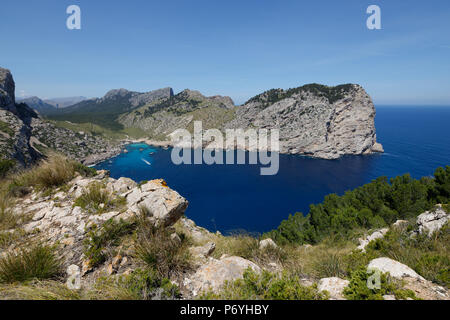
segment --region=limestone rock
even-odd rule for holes
[[[214,251],[216,247],[215,243],[213,242],[209,242],[202,246],[199,246],[190,248],[191,254],[196,257],[205,258],[211,255]]]
[[[450,300],[450,295],[447,289],[435,284],[430,281],[419,279],[418,278],[404,277],[403,280],[404,284],[404,288],[411,290],[415,293],[416,297],[425,300]]]
[[[209,262],[200,267],[192,276],[184,280],[184,284],[194,297],[202,293],[210,290],[217,292],[223,285],[225,281],[233,281],[242,277],[245,271],[249,268],[258,273],[262,270],[254,263],[240,257],[233,256],[231,257],[223,257],[219,260],[210,258]]]
[[[158,179],[160,180],[152,180],[138,188],[133,189],[126,197],[129,208],[137,212],[143,207],[161,224],[165,226],[170,226],[180,219],[184,213],[188,205],[188,201],[177,193],[176,191],[169,189],[164,180]]]
[[[404,228],[408,226],[409,222],[406,220],[397,220],[393,225],[394,227],[399,228]]]
[[[439,230],[449,221],[450,217],[442,207],[439,203],[433,210],[427,211],[418,216],[417,220],[418,232],[421,234],[426,233],[430,235]]]
[[[366,247],[370,242],[374,240],[383,238],[384,236],[389,230],[388,228],[383,228],[385,229],[381,229],[374,232],[370,235],[365,238],[359,239],[360,245],[356,248],[363,251],[364,253]]]
[[[276,248],[278,247],[274,241],[272,239],[268,238],[267,239],[261,240],[259,243],[259,248],[262,250],[269,247]]]
[[[334,300],[344,300],[343,291],[349,284],[348,280],[341,279],[337,277],[333,277],[329,278],[324,278],[319,280],[318,286],[318,290],[321,292],[326,291],[330,294],[330,298]]]
[[[405,277],[408,277],[423,280],[425,279],[419,275],[413,270],[407,266],[399,262],[385,257],[381,257],[383,258],[379,258],[371,260],[368,266],[368,269],[377,269],[384,273],[388,273],[394,278],[401,279]]]

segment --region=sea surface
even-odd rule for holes
[[[252,233],[261,233],[276,228],[283,219],[296,212],[308,213],[309,204],[321,202],[325,195],[332,193],[342,194],[346,191],[367,183],[380,176],[392,177],[408,173],[413,177],[431,176],[436,168],[440,166],[450,165],[450,107],[403,107],[378,106],[376,119],[377,139],[385,147],[385,153],[367,156],[347,156],[337,160],[322,160],[293,155],[280,155],[280,170],[276,176],[260,176],[260,165],[174,165],[171,160],[171,151],[142,144],[127,145],[128,152],[98,164],[95,168],[110,170],[112,178],[129,177],[137,182],[159,178],[164,178],[170,187],[189,200],[189,207],[185,214],[198,224],[214,232],[218,230],[225,234],[244,231]]]

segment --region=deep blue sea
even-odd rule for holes
[[[188,199],[190,203],[186,215],[198,224],[212,231],[218,230],[225,233],[241,230],[249,232],[261,233],[276,228],[283,219],[296,212],[308,213],[309,204],[321,202],[324,196],[331,193],[341,194],[381,176],[391,177],[407,173],[416,178],[432,175],[435,169],[440,166],[450,165],[450,107],[397,107],[381,106],[377,108],[376,124],[378,141],[384,145],[385,154],[365,156],[349,156],[336,160],[322,160],[290,155],[280,155],[280,170],[276,176],[260,176],[260,165],[175,165],[171,162],[170,151],[142,144],[128,145],[129,153],[123,154],[97,165],[96,169],[106,169],[111,171],[111,176],[115,178],[123,176],[139,181],[164,178],[170,187]]]

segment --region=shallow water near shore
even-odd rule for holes
[[[448,127],[450,123],[450,107],[384,107],[377,107],[376,125],[378,140],[385,148],[385,154],[365,156],[347,156],[337,160],[323,160],[294,155],[280,155],[280,170],[276,176],[260,176],[260,165],[174,165],[171,160],[171,149],[166,150],[142,144],[127,145],[128,152],[98,164],[94,168],[110,170],[112,178],[129,177],[137,182],[159,178],[165,179],[170,187],[189,200],[189,207],[185,214],[198,224],[212,231],[218,230],[225,233],[241,230],[254,233],[261,233],[276,228],[283,219],[296,212],[308,213],[309,204],[322,202],[324,196],[331,193],[341,194],[381,176],[393,177],[402,174],[409,173],[415,178],[432,175],[435,169],[440,166],[450,165],[450,136]]]

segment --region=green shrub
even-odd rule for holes
[[[93,177],[97,175],[97,170],[93,169],[95,168],[88,167],[78,162],[74,162],[74,170],[84,177]]]
[[[300,280],[297,276],[293,276],[285,274],[280,276],[275,274],[264,271],[259,275],[249,268],[244,273],[243,278],[232,282],[226,282],[223,288],[218,294],[211,291],[203,294],[200,298],[203,299],[241,300],[323,300],[328,298],[327,295],[319,292],[316,286],[305,286],[301,285]]]
[[[370,278],[375,275],[373,271],[369,271],[365,268],[361,268],[352,272],[349,285],[343,291],[345,297],[349,300],[383,300],[383,295],[394,295],[397,299],[416,298],[414,292],[410,290],[401,289],[399,284],[394,282],[387,274],[379,273],[379,288],[375,287],[373,282],[370,289],[367,281],[371,282]]]
[[[88,259],[91,267],[95,267],[106,261],[107,257],[107,251],[120,243],[120,239],[124,236],[131,233],[134,229],[134,223],[121,220],[117,221],[110,219],[104,223],[101,227],[94,225],[87,234],[84,245],[84,254]]]
[[[88,186],[87,190],[84,190],[81,196],[76,199],[73,206],[78,206],[82,208],[92,214],[100,214],[122,208],[126,205],[126,198],[118,196],[114,197],[104,189],[102,184],[99,182],[94,182]]]
[[[5,177],[15,165],[15,161],[13,160],[5,159],[7,160],[0,160],[0,179]]]
[[[179,275],[184,271],[190,268],[190,254],[188,248],[188,240],[184,234],[178,234],[178,237],[173,237],[171,232],[167,229],[163,227],[156,227],[142,216],[138,224],[136,245],[135,248],[135,256],[142,261],[151,269],[155,270],[161,278],[167,277],[168,278]]]
[[[54,278],[61,274],[61,261],[57,256],[55,248],[50,246],[40,244],[36,244],[27,249],[22,249],[17,253],[10,253],[0,260],[0,282],[9,283],[22,282],[34,279],[42,280]]]
[[[419,180],[412,179],[408,174],[388,180],[386,177],[381,177],[367,184],[339,196],[335,194],[327,195],[321,204],[311,205],[308,215],[304,216],[302,212],[289,216],[287,220],[282,221],[278,228],[266,234],[280,244],[293,243],[299,244],[310,243],[318,243],[331,235],[336,235],[344,239],[352,239],[355,230],[379,228],[393,223],[398,219],[408,219],[413,218],[427,210],[437,203],[447,203],[450,195],[450,165],[445,168],[438,168],[435,173],[434,178],[423,178]]]

